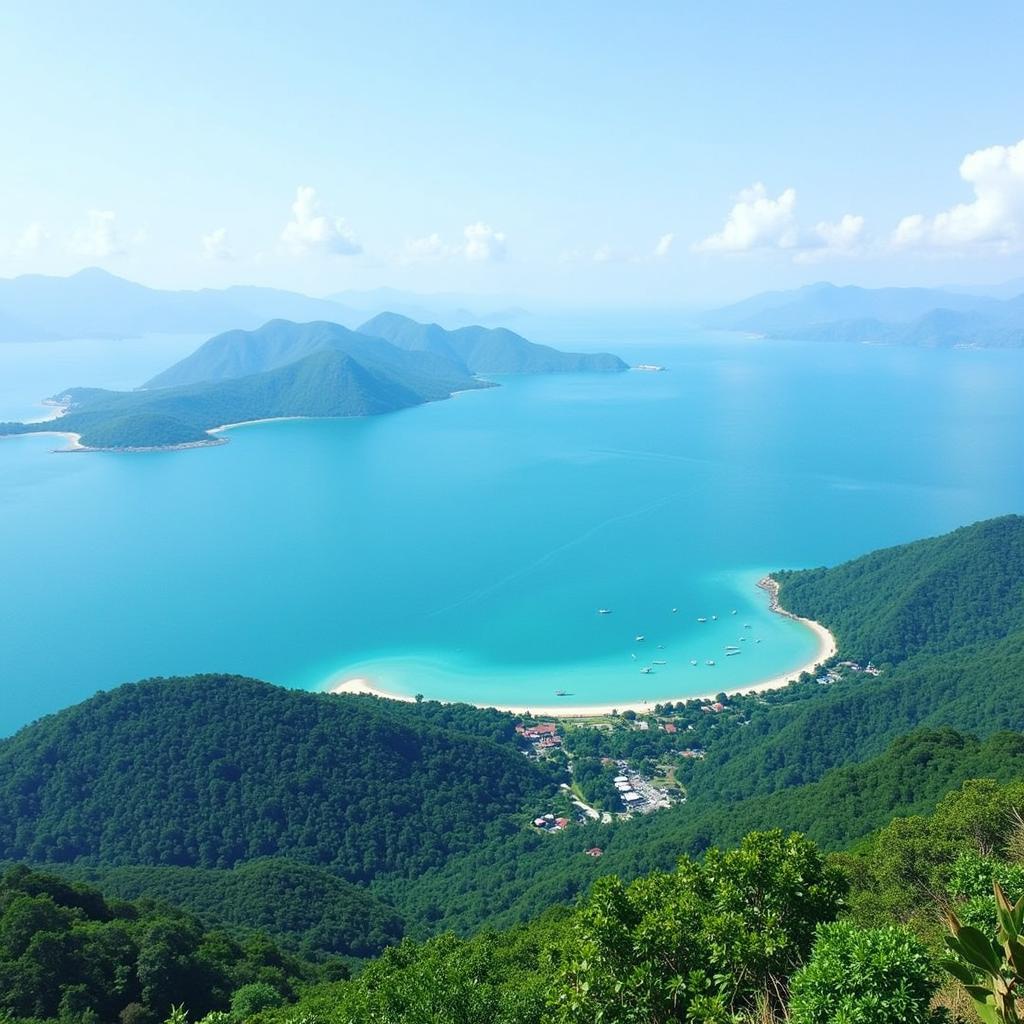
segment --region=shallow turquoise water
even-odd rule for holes
[[[384,417],[354,421],[294,421],[240,428],[222,448],[142,455],[50,454],[57,438],[29,437],[0,442],[0,733],[117,683],[152,675],[207,671],[240,672],[304,688],[359,675],[400,692],[505,704],[553,705],[556,687],[569,691],[564,703],[622,703],[717,691],[787,671],[813,655],[815,639],[798,625],[768,613],[754,582],[765,569],[830,563],[879,546],[933,534],[980,518],[1024,509],[1024,353],[942,352],[761,342],[728,336],[666,334],[631,344],[621,336],[596,339],[630,360],[664,362],[670,372],[502,380],[503,387]],[[31,414],[36,398],[72,383],[120,384],[142,379],[193,346],[194,338],[95,344],[75,365],[74,346],[0,346],[0,419]],[[638,669],[655,658],[669,662],[649,676]],[[725,659],[725,644],[741,645],[743,655]]]

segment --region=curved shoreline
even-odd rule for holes
[[[784,673],[749,684],[719,690],[706,694],[690,694],[651,701],[582,705],[497,705],[490,703],[475,703],[474,706],[519,714],[529,713],[537,716],[561,718],[585,718],[630,710],[641,714],[651,712],[655,705],[678,701],[714,699],[715,695],[723,692],[728,695],[749,694],[784,688],[805,672],[812,672],[816,667],[836,654],[838,649],[834,635],[824,626],[816,621],[798,616],[782,607],[778,599],[779,584],[770,576],[765,576],[756,585],[768,594],[770,611],[796,621],[812,631],[819,642],[813,660]],[[371,695],[384,699],[411,702],[416,699],[408,695],[392,693],[375,686],[363,676],[346,680],[328,689],[329,693]]]

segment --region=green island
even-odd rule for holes
[[[587,370],[619,372],[628,368],[617,356],[564,353],[535,344],[508,330],[470,327],[451,332],[392,314],[381,314],[356,332],[330,322],[296,323],[276,319],[253,331],[233,330],[217,336],[134,392],[117,392],[94,388],[71,388],[48,400],[64,411],[57,419],[23,423],[0,423],[0,435],[58,432],[72,435],[79,449],[132,451],[223,444],[216,428],[267,419],[357,417],[383,414],[450,397],[455,392],[496,386],[477,374],[540,373]]]
[[[1002,953],[1019,912],[1007,909],[1024,891],[1024,517],[1008,516],[822,569],[775,573],[783,608],[825,623],[839,639],[837,656],[783,690],[657,705],[648,715],[625,713],[587,720],[528,719],[477,707],[291,691],[240,677],[204,676],[129,684],[31,724],[0,744],[0,857],[10,865],[0,882],[0,1013],[13,1022],[243,1022],[538,1022],[555,1021],[848,1022],[995,1020],[999,986],[1020,972]],[[624,802],[614,778],[667,799],[641,814]]]

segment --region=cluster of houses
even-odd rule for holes
[[[561,747],[563,738],[557,733],[557,724],[552,722],[547,722],[526,726],[521,724],[516,727],[516,733],[532,745],[535,752],[539,754]]]
[[[843,674],[841,670],[846,670],[856,673],[862,673],[873,676],[881,676],[881,670],[869,661],[867,665],[863,666],[856,662],[847,660],[848,661],[839,662],[835,668],[829,669],[817,678],[817,682],[822,685],[828,685],[841,679]]]
[[[619,793],[621,799],[627,808],[634,806],[644,801],[643,797],[633,789],[633,785],[625,775],[618,775],[613,779],[613,783],[616,789]]]
[[[551,813],[536,817],[533,821],[533,826],[538,829],[548,832],[554,832],[563,830],[571,824],[570,819],[563,817],[557,817]]]

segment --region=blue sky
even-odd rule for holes
[[[1024,272],[1024,75],[1020,59],[1024,6],[1018,3],[682,3],[267,3],[8,3],[0,33],[0,119],[5,137],[0,172],[0,274],[67,273],[91,263],[159,287],[265,283],[317,293],[381,286],[485,293],[572,304],[694,303],[824,279],[872,285],[1000,282]]]

